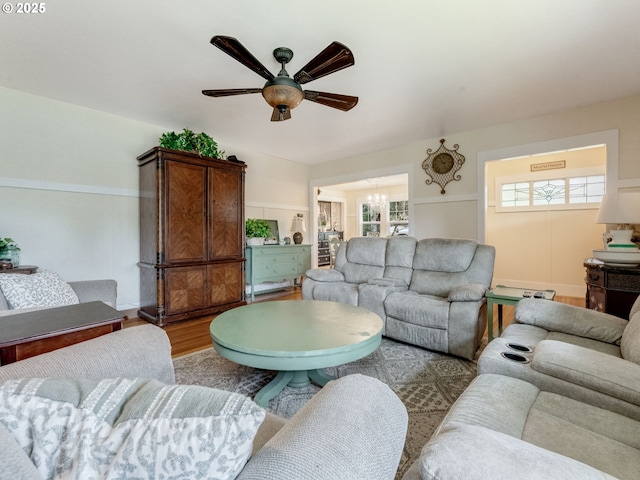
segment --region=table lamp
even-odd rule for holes
[[[606,249],[625,250],[638,250],[638,246],[631,240],[634,232],[634,225],[640,224],[640,192],[622,192],[620,193],[608,193],[603,196],[601,204],[596,221],[599,224],[617,224],[616,228],[604,234],[605,243]]]
[[[293,236],[293,240],[295,244],[302,244],[303,236],[301,232],[306,232],[303,216],[302,214],[297,214],[293,219],[290,231],[294,232]]]

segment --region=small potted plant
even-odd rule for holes
[[[0,262],[10,262],[14,268],[19,266],[19,255],[20,249],[16,242],[11,238],[6,237],[4,238],[0,238]]]
[[[245,231],[247,239],[247,245],[263,245],[265,239],[271,235],[270,225],[266,220],[260,219],[248,218],[245,223]]]

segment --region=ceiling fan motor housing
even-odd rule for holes
[[[283,106],[288,109],[292,109],[299,105],[304,97],[304,93],[300,85],[289,77],[282,76],[278,76],[266,82],[262,90],[262,95],[269,105],[280,110]]]

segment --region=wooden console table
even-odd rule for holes
[[[0,365],[4,365],[103,335],[120,329],[127,316],[102,302],[96,301],[54,308],[50,308],[0,317]]]
[[[640,293],[640,266],[616,266],[606,264],[599,260],[592,258],[588,258],[583,262],[586,269],[586,276],[585,280],[587,289],[586,296],[586,306],[591,309],[611,314],[628,320],[631,307]]]
[[[18,267],[8,268],[10,269],[4,268],[0,268],[0,273],[7,274],[32,274],[37,272],[39,266],[31,265],[19,265]]]
[[[295,280],[304,275],[307,270],[311,268],[311,245],[280,245],[246,246],[246,281],[251,287],[251,300],[254,301],[254,285],[264,282],[280,282],[286,280]]]

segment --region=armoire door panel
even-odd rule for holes
[[[166,289],[165,287],[166,314],[171,315],[205,308],[207,304],[206,284],[207,266],[194,266],[192,267],[177,267],[165,269],[165,275]]]
[[[210,259],[223,258],[242,258],[242,253],[244,229],[243,218],[243,203],[242,178],[237,171],[210,171],[209,182],[209,207],[210,211],[209,230],[209,251]]]
[[[170,161],[166,165],[166,224],[165,259],[166,263],[178,262],[203,261],[207,259],[206,218],[206,190],[207,184],[205,167]]]
[[[241,301],[243,300],[243,292],[244,284],[243,279],[242,262],[213,264],[208,266],[209,272],[209,301],[213,304],[223,304]]]

